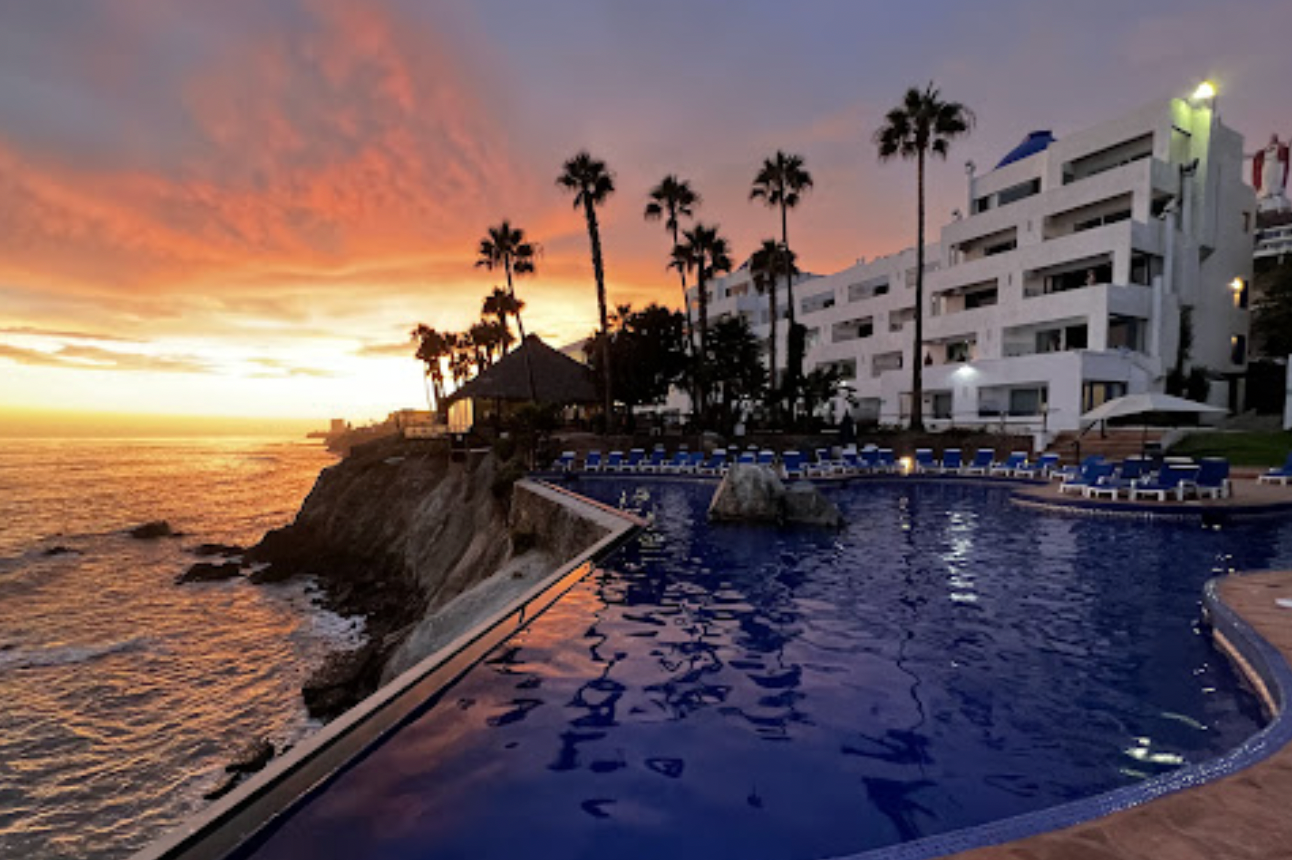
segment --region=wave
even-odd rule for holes
[[[116,654],[142,651],[154,643],[152,637],[137,637],[132,639],[98,645],[62,645],[43,648],[20,648],[10,643],[0,643],[0,670],[35,668],[71,665],[89,662]]]

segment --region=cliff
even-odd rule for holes
[[[271,532],[247,554],[250,561],[268,564],[251,578],[262,583],[305,573],[317,577],[329,608],[341,613],[363,615],[367,621],[368,642],[361,650],[335,654],[302,689],[308,709],[317,718],[330,719],[376,690],[378,686],[472,625],[476,620],[599,539],[606,531],[544,508],[551,504],[530,494],[513,502],[515,465],[500,466],[492,453],[451,454],[446,446],[431,440],[384,440],[357,448],[347,458],[323,471],[292,524]]]

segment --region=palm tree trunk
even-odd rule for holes
[[[601,349],[604,380],[604,406],[607,432],[612,428],[613,412],[612,377],[610,362],[610,348],[607,305],[604,278],[604,270],[598,224],[593,203],[590,199],[585,199],[585,213],[588,226],[597,292],[601,336]]]
[[[775,392],[777,383],[777,337],[778,327],[776,293],[775,295],[777,277],[774,273],[768,288],[769,302],[770,330],[769,347],[769,357],[770,375],[768,391],[773,403],[777,400]]]
[[[925,154],[922,148],[917,155],[917,244],[914,342],[912,376],[912,393],[910,430],[924,431],[922,404],[923,390],[923,339],[924,307],[923,302],[924,288],[925,179]]]
[[[432,402],[432,397],[430,385],[430,370],[428,365],[424,374],[424,385],[428,406],[428,410],[434,412],[435,408]]]
[[[787,340],[787,367],[785,391],[789,394],[791,420],[796,419],[796,392],[798,381],[798,376],[801,371],[801,356],[797,359],[791,354],[794,338],[793,332],[796,324],[796,315],[792,281],[793,273],[789,263],[789,257],[787,208],[782,201],[781,207],[782,223],[782,249],[784,256],[783,264],[785,271],[787,290],[789,336]],[[773,289],[775,283],[773,278]]]
[[[699,326],[699,353],[695,365],[695,384],[699,394],[698,408],[701,426],[705,426],[708,409],[707,363],[708,357],[707,347],[708,307],[707,286],[704,271],[704,260],[700,259],[697,269],[697,278]]]
[[[686,270],[684,266],[680,265],[678,267],[684,307],[686,327],[684,343],[686,356],[692,364],[693,372],[689,394],[691,398],[693,410],[698,402],[699,394],[697,382],[694,373],[696,358],[696,347],[694,341],[695,334],[689,302],[687,297]],[[679,242],[679,230],[675,215],[673,219],[674,223],[672,230],[673,240],[673,248],[677,249]]]
[[[530,400],[536,402],[538,401],[534,376],[529,350],[524,350],[525,344],[525,335],[520,313],[516,304],[512,276],[510,259],[506,263],[506,270],[508,286],[508,294],[512,301],[520,339],[520,344],[518,348],[522,349],[525,363]],[[505,354],[505,339],[502,345]]]

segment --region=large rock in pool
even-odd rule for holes
[[[843,519],[837,506],[808,481],[797,481],[789,486],[784,497],[784,517],[786,522],[835,528],[842,527]]]
[[[715,521],[730,521],[781,522],[783,518],[783,501],[786,491],[783,483],[769,468],[753,464],[738,464],[729,469],[712,498],[708,511],[709,519]]]
[[[842,517],[837,507],[808,481],[798,481],[787,489],[778,476],[768,467],[752,464],[736,464],[730,468],[714,495],[707,515],[711,521],[787,523],[815,525],[838,528],[842,523]]]

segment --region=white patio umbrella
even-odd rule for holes
[[[1160,393],[1145,393],[1125,396],[1108,401],[1081,416],[1082,421],[1091,423],[1112,418],[1153,413],[1225,414],[1226,410],[1203,403]]]

